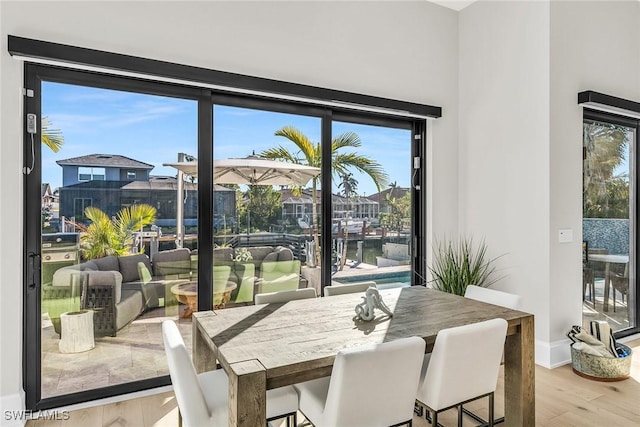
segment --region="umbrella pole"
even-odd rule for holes
[[[177,192],[176,215],[176,239],[175,243],[177,248],[182,248],[184,241],[184,172],[178,168],[177,181]],[[184,162],[185,157],[185,153],[178,153],[178,162]]]

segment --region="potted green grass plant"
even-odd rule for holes
[[[487,258],[487,246],[483,239],[476,247],[473,238],[462,236],[457,241],[449,240],[435,242],[433,262],[429,269],[432,276],[431,284],[434,289],[458,295],[464,295],[468,285],[488,287],[501,278],[495,278],[495,262],[497,258]]]

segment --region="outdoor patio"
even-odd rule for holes
[[[608,322],[613,330],[620,330],[630,327],[627,302],[629,301],[627,296],[623,302],[619,293],[615,292],[611,292],[609,296],[608,307],[607,311],[604,310],[604,288],[605,284],[604,279],[595,280],[595,303],[589,299],[590,295],[587,291],[586,299],[583,302],[583,326],[588,330],[590,321],[595,320],[604,320]],[[616,312],[613,311],[613,298],[616,298]]]

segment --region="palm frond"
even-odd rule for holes
[[[347,173],[349,169],[353,168],[369,176],[373,181],[379,192],[389,181],[389,177],[382,166],[377,162],[365,156],[360,155],[356,153],[341,153],[335,155],[333,161],[333,166],[334,172],[338,175],[343,175]]]
[[[64,137],[61,130],[51,128],[52,124],[50,120],[44,115],[41,122],[41,142],[51,149],[55,153],[59,151],[62,146],[64,142]]]
[[[298,129],[292,126],[285,126],[274,133],[275,136],[281,136],[287,138],[299,148],[304,157],[307,161],[309,166],[316,166],[319,164],[320,154],[318,149],[319,145],[314,143]]]
[[[332,143],[332,153],[336,153],[339,149],[348,147],[353,148],[359,148],[362,144],[359,136],[357,133],[350,131],[341,134],[333,138]]]

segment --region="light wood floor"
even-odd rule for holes
[[[551,370],[536,366],[536,425],[547,427],[583,427],[587,426],[628,427],[640,426],[640,355],[640,339],[626,344],[634,349],[634,359],[632,369],[632,378],[619,382],[606,383],[587,380],[574,374],[569,365]],[[172,391],[142,398],[69,412],[69,420],[48,421],[40,420],[27,422],[27,427],[163,427],[178,426],[178,413],[176,401]],[[496,395],[496,416],[503,415],[502,380],[500,378]],[[445,425],[456,425],[455,411],[450,411],[441,416],[440,422]],[[468,405],[470,409],[476,410],[479,415],[486,417],[486,402],[482,401]],[[424,427],[428,425],[425,420],[414,416],[414,427]],[[469,420],[465,420],[465,427],[475,425]]]

